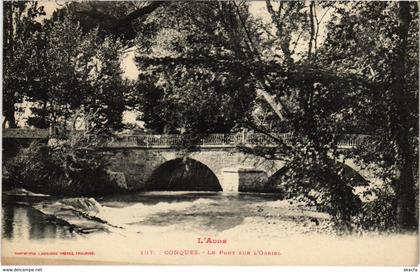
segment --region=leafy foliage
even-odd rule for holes
[[[4,167],[5,175],[5,187],[14,188],[19,187],[27,189],[34,192],[71,196],[86,195],[86,196],[119,192],[121,190],[118,185],[111,182],[107,171],[108,163],[104,157],[96,150],[102,141],[103,138],[92,130],[82,132],[78,131],[73,131],[67,135],[67,139],[55,140],[50,140],[49,144],[33,142],[29,147],[21,150],[18,155],[6,163]]]
[[[238,18],[230,17],[234,12],[232,4],[223,2],[193,3],[174,2],[166,11],[165,17],[161,14],[152,18],[159,27],[152,39],[138,38],[139,56],[136,61],[142,72],[139,77],[136,88],[138,95],[139,109],[142,113],[141,119],[145,122],[147,127],[160,133],[214,133],[228,132],[242,121],[252,102],[254,85],[248,71],[239,67],[235,70],[231,70],[224,72],[212,65],[191,66],[187,63],[172,63],[164,61],[155,66],[147,60],[170,56],[188,59],[210,59],[229,58],[233,56],[235,52],[232,44],[226,41],[235,39],[236,46],[241,46],[238,33],[243,32],[238,26]]]
[[[353,224],[357,230],[358,229],[362,231],[366,230],[373,231],[395,231],[398,229],[396,211],[396,205],[397,201],[395,192],[393,191],[392,187],[386,186],[382,186],[380,187],[376,187],[368,191],[370,195],[374,195],[375,198],[371,201],[363,203],[361,210],[353,219]]]
[[[418,155],[418,27],[418,8],[416,4],[401,2],[363,3],[359,2],[337,10],[337,14],[330,24],[331,27],[327,37],[323,59],[333,68],[362,75],[376,84],[377,88],[368,88],[361,90],[359,99],[353,106],[353,118],[360,120],[361,128],[370,133],[374,134],[378,137],[369,144],[362,146],[353,154],[362,166],[367,167],[376,164],[375,173],[386,182],[385,186],[392,186],[390,194],[394,194],[396,204],[390,207],[396,209],[392,214],[396,214],[398,225],[402,228],[411,228],[416,226],[415,211],[415,190]]]
[[[208,90],[220,84],[211,77],[205,77],[202,73],[228,74],[237,79],[236,71],[246,76],[249,88],[232,88],[245,90],[256,103],[246,104],[244,118],[239,123],[255,131],[273,136],[278,132],[289,131],[293,136],[289,143],[276,139],[278,145],[275,151],[271,151],[272,157],[285,160],[291,175],[289,190],[310,200],[312,192],[319,196],[316,204],[325,209],[344,225],[349,226],[353,215],[360,211],[360,201],[353,191],[348,177],[342,175],[343,169],[330,161],[351,155],[338,149],[337,142],[347,133],[377,133],[378,124],[370,125],[379,120],[395,125],[395,118],[388,118],[389,107],[393,108],[394,116],[400,116],[392,97],[392,81],[386,81],[395,71],[374,72],[384,78],[365,76],[372,71],[367,64],[382,58],[381,52],[386,52],[387,65],[391,68],[394,63],[395,52],[380,48],[391,45],[380,40],[399,37],[396,25],[398,8],[395,4],[383,3],[379,4],[371,3],[340,4],[322,3],[318,6],[313,2],[307,3],[298,2],[274,4],[267,0],[266,6],[272,22],[264,22],[250,16],[245,3],[198,3],[193,5],[195,16],[191,16],[190,7],[182,4],[174,4],[162,23],[161,17],[154,18],[160,27],[150,41],[143,43],[139,40],[139,56],[137,60],[138,66],[153,73],[139,77],[143,116],[147,125],[157,128],[159,132],[218,132],[220,126],[199,127],[208,125],[208,100],[217,101],[214,97],[196,90]],[[318,11],[327,12],[329,8],[337,11],[327,26],[327,34],[324,44],[319,44],[318,36],[322,19],[316,16]],[[266,108],[254,97],[255,93],[270,106],[274,115],[262,120],[257,116]],[[377,12],[382,12],[385,6],[386,12],[377,16],[378,24],[373,29],[369,21]],[[218,105],[209,110],[213,114],[210,119],[217,120],[216,109],[225,107]],[[390,126],[380,127],[380,131],[388,133],[393,130]],[[198,109],[204,109],[205,116],[196,119]],[[229,95],[235,97],[236,92],[230,88]],[[386,97],[381,95],[381,90],[388,90]],[[375,47],[373,56],[369,46]],[[207,24],[211,20],[218,24]],[[195,110],[185,110],[186,106]],[[416,112],[414,108],[409,112]]]
[[[3,185],[5,189],[10,188],[23,187],[35,192],[43,192],[45,188],[45,181],[49,174],[49,170],[44,160],[46,150],[46,146],[37,142],[32,142],[27,148],[21,149],[17,155],[14,158],[3,165]]]
[[[34,79],[38,82],[39,88],[31,89],[28,96],[36,104],[32,109],[34,115],[28,120],[29,124],[38,127],[50,127],[68,129],[70,118],[78,111],[83,110],[84,114],[96,113],[98,118],[84,126],[96,126],[98,130],[117,130],[122,128],[122,114],[125,109],[125,94],[128,88],[127,83],[122,78],[122,71],[120,65],[120,59],[122,52],[122,45],[119,41],[111,38],[99,39],[96,29],[84,35],[79,26],[68,19],[49,22],[42,31],[32,36],[32,42],[38,46],[29,66],[38,70]]]
[[[35,20],[40,16],[45,15],[43,7],[39,6],[37,2],[15,1],[8,1],[4,3],[4,37],[3,50],[4,54],[3,79],[3,113],[4,117],[3,128],[7,122],[9,127],[17,127],[15,116],[17,109],[16,104],[22,102],[26,90],[34,87],[34,82],[31,76],[33,71],[27,71],[27,60],[32,56],[31,47],[33,45],[29,39],[30,36],[40,30],[42,26]]]
[[[157,133],[187,133],[189,141],[184,147],[188,149],[207,134],[245,129],[270,135],[277,144],[271,148],[260,147],[246,150],[257,155],[286,161],[287,194],[295,198],[303,198],[309,203],[329,212],[339,225],[349,228],[355,222],[365,229],[369,221],[379,229],[392,228],[395,221],[402,229],[415,226],[413,189],[417,188],[415,178],[418,174],[418,5],[408,2],[278,2],[267,0],[265,4],[269,18],[264,20],[251,15],[248,2],[221,1],[152,3],[134,7],[128,3],[68,3],[41,27],[33,19],[44,12],[35,4],[21,4],[13,1],[6,11],[7,18],[18,18],[15,24],[9,23],[5,46],[5,115],[12,126],[15,104],[25,97],[36,103],[30,123],[38,127],[65,127],[76,124],[74,115],[80,115],[87,128],[102,132],[122,128],[121,117],[126,106],[139,110],[147,128]],[[87,143],[67,139],[55,146],[57,176],[79,190],[86,185],[78,184],[88,170],[100,176],[103,166],[91,152],[85,152],[75,146],[91,148]],[[382,191],[370,191],[378,196],[376,200],[362,205],[342,167],[336,161],[351,157],[363,167],[369,168],[384,181]],[[140,74],[133,90],[121,78],[120,59],[124,46],[136,46],[136,61]],[[347,133],[376,135],[352,152],[341,151],[336,144]],[[26,155],[22,154],[17,166],[40,154],[33,146]],[[289,132],[292,136],[288,142],[276,138],[277,132]],[[31,169],[42,177],[43,165]],[[96,119],[84,118],[91,114],[98,114]],[[12,30],[14,25],[19,26],[17,31]],[[322,31],[326,38],[320,39]],[[329,16],[328,23],[322,21]]]

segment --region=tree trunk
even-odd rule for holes
[[[401,1],[399,4],[398,18],[399,22],[398,29],[399,43],[396,48],[395,58],[392,69],[392,89],[393,107],[391,114],[392,133],[396,142],[398,154],[397,159],[397,223],[401,230],[406,230],[413,229],[417,226],[415,212],[415,183],[413,173],[413,159],[409,136],[410,125],[409,120],[409,113],[406,106],[409,99],[407,84],[405,77],[406,73],[406,56],[408,32],[411,19],[410,12],[410,2]]]
[[[283,113],[284,109],[283,105],[282,104],[277,102],[274,96],[262,89],[257,89],[257,95],[259,95],[264,98],[265,101],[269,104],[273,111],[274,111],[281,121],[285,120],[286,119]]]
[[[11,102],[9,103],[4,103],[6,102],[5,100],[3,104],[3,113],[4,117],[3,128],[5,128],[7,123],[9,128],[16,128],[17,126],[15,116],[14,102],[8,99],[7,98],[7,102]]]
[[[6,69],[11,67],[6,66],[13,61],[14,55],[14,27],[13,16],[13,12],[14,1],[4,3],[4,17],[5,15],[4,24],[5,24],[4,31],[4,46],[3,46],[5,57],[4,61],[5,63],[3,68]],[[9,128],[16,128],[15,111],[15,100],[14,93],[12,89],[13,87],[9,79],[10,75],[3,75],[6,79],[3,84],[3,112],[4,120],[2,126],[4,129],[7,124]],[[9,71],[10,74],[10,68]]]

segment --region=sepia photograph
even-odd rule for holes
[[[136,1],[29,1],[7,0],[2,2],[2,95],[1,264],[6,265],[173,265],[298,266],[388,266],[417,267],[419,260],[419,3],[415,1],[284,1],[280,0]]]

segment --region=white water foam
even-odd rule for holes
[[[180,211],[190,209],[195,206],[202,205],[208,205],[214,203],[218,203],[214,200],[204,198],[200,198],[193,201],[171,202],[160,202],[154,205],[147,205],[140,203],[125,207],[119,208],[103,206],[100,207],[99,212],[96,216],[108,222],[112,225],[119,226],[126,228],[128,227],[127,225],[138,222],[142,221],[148,217],[155,214]]]

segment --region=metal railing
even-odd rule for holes
[[[257,133],[243,133],[217,134],[211,134],[201,137],[197,137],[193,138],[188,135],[169,134],[155,135],[146,134],[136,135],[121,135],[112,137],[107,143],[106,147],[132,147],[155,148],[167,148],[188,145],[197,145],[203,147],[233,147],[241,145],[250,146],[272,146],[276,145],[276,141],[271,137],[265,134]],[[45,129],[3,129],[3,138],[40,139],[47,139],[49,136],[49,131]],[[338,148],[351,148],[361,144],[366,138],[371,136],[358,134],[346,134],[338,142]],[[273,134],[274,138],[281,139],[286,144],[292,144],[294,136],[290,133]]]
[[[195,139],[184,135],[167,134],[165,135],[125,135],[112,138],[107,145],[109,147],[133,147],[156,148],[167,148],[181,146],[186,144],[195,145],[202,147],[233,147],[242,145],[249,146],[273,146],[277,144],[273,138],[265,134],[253,133],[238,133],[234,134],[210,134],[202,138]],[[351,134],[343,136],[338,142],[338,148],[351,148],[361,144],[368,135]],[[288,133],[272,135],[286,144],[291,144],[294,135]]]

